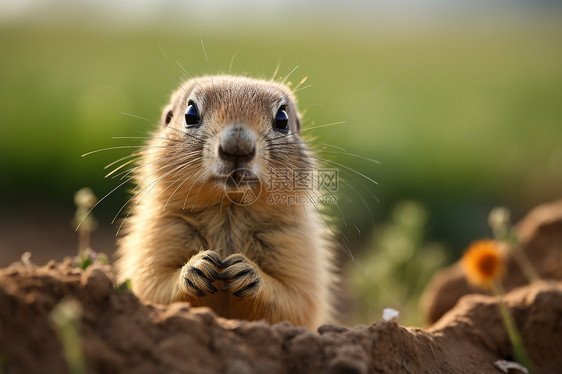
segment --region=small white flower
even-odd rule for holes
[[[510,222],[511,216],[509,209],[505,207],[494,207],[490,212],[488,216],[488,222],[493,231],[495,235],[498,235],[502,236],[506,233],[510,226]]]
[[[27,251],[23,253],[21,257],[21,261],[25,266],[29,266],[32,265],[30,258],[31,258],[31,252]]]
[[[528,374],[529,374],[529,371],[525,367],[520,364],[516,362],[504,360],[498,360],[494,362],[494,365],[503,372],[507,373],[511,371],[515,371],[519,373]]]
[[[382,318],[386,321],[393,321],[399,318],[399,311],[396,310],[391,308],[386,308],[383,310],[383,314]]]

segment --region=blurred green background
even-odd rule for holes
[[[517,220],[535,205],[562,197],[562,12],[558,2],[458,2],[456,7],[433,0],[424,8],[404,0],[394,7],[384,2],[351,1],[344,10],[334,2],[274,1],[266,4],[244,0],[239,6],[215,0],[206,5],[178,1],[126,3],[10,0],[0,6],[0,246],[2,266],[18,259],[22,252],[30,250],[38,262],[73,254],[77,240],[71,226],[74,191],[89,185],[100,198],[119,183],[104,178],[103,166],[131,152],[127,150],[108,151],[81,158],[81,154],[92,150],[140,143],[112,136],[145,136],[155,125],[172,91],[185,76],[176,60],[194,76],[229,72],[269,79],[278,65],[282,78],[298,66],[289,80],[296,84],[306,76],[311,86],[297,93],[305,128],[346,120],[345,124],[310,131],[320,143],[326,141],[351,153],[378,160],[379,165],[354,157],[331,153],[321,155],[363,173],[378,182],[376,186],[358,174],[341,168],[341,176],[347,183],[340,192],[343,241],[362,266],[344,266],[347,280],[343,288],[367,282],[367,291],[354,289],[342,309],[365,310],[349,319],[364,323],[379,317],[379,309],[396,303],[385,293],[374,297],[382,282],[404,304],[413,305],[433,269],[455,259],[473,239],[491,235],[485,219],[491,207],[507,205]],[[404,229],[410,248],[399,264],[417,264],[427,256],[435,259],[424,274],[415,268],[380,276],[387,257],[381,255],[391,242],[388,232],[413,222],[416,229]],[[108,198],[94,212],[101,227],[93,239],[94,249],[112,253],[115,228],[108,224],[128,197],[124,188]],[[365,308],[361,300],[375,300],[377,307]],[[342,251],[342,263],[350,257]],[[409,292],[393,291],[397,286]]]

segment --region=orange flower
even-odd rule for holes
[[[491,287],[494,281],[503,275],[504,269],[504,260],[500,252],[498,244],[492,240],[482,240],[473,243],[464,254],[462,260],[462,265],[468,281],[474,285],[487,289]]]

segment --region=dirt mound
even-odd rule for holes
[[[562,280],[562,200],[548,204],[540,205],[531,211],[515,228],[521,244],[521,248],[534,266],[542,279]],[[452,308],[462,296],[475,293],[483,293],[483,291],[468,284],[459,260],[454,264],[436,273],[426,288],[422,297],[424,313],[430,323],[437,321],[443,314]],[[503,286],[507,291],[526,285],[528,281],[512,256],[508,254],[506,261],[506,277],[502,280]]]
[[[316,332],[283,323],[271,326],[261,322],[247,322],[218,318],[207,308],[191,308],[187,303],[176,303],[169,306],[143,305],[130,291],[120,292],[115,289],[110,269],[96,263],[83,272],[68,260],[62,263],[52,262],[42,267],[19,264],[0,270],[0,373],[64,373],[69,371],[62,344],[48,317],[60,302],[72,296],[82,308],[79,332],[87,372],[100,373],[269,373],[465,373],[469,372],[498,373],[492,362],[512,358],[507,336],[501,325],[493,298],[479,295],[466,296],[430,330],[423,330],[403,327],[394,322],[378,321],[369,326],[345,327],[325,325]],[[537,373],[552,373],[562,367],[562,286],[541,282],[512,292],[505,298],[521,331]]]

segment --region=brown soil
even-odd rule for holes
[[[378,321],[369,326],[346,327],[326,325],[314,332],[285,323],[270,326],[262,322],[247,322],[218,318],[207,308],[191,308],[188,304],[178,303],[168,306],[144,305],[129,291],[121,292],[115,291],[110,268],[96,263],[83,271],[73,266],[69,259],[62,263],[52,262],[42,267],[18,263],[0,271],[0,358],[0,373],[69,373],[60,341],[49,322],[49,316],[56,305],[65,298],[73,297],[81,304],[80,333],[87,372],[98,373],[332,373],[499,373],[492,363],[499,359],[512,359],[512,352],[497,312],[493,298],[481,295],[467,295],[432,328],[425,330],[403,327],[394,322]],[[539,282],[510,293],[505,299],[520,329],[537,373],[556,373],[562,365],[562,284]]]
[[[377,321],[369,326],[348,327],[325,325],[315,332],[286,323],[270,326],[262,322],[247,322],[218,318],[207,308],[192,308],[184,302],[167,306],[142,304],[131,292],[116,290],[109,266],[95,263],[83,271],[68,259],[60,263],[53,261],[44,266],[17,263],[0,270],[0,373],[66,373],[71,371],[64,354],[63,343],[50,321],[54,309],[70,299],[79,305],[81,312],[77,315],[79,340],[73,347],[81,347],[84,358],[81,362],[89,373],[225,373],[501,373],[493,364],[499,359],[513,360],[513,353],[493,297],[479,294],[467,285],[458,264],[438,274],[426,292],[429,318],[439,321],[426,330],[404,327],[394,322]],[[505,300],[513,315],[533,364],[534,373],[562,373],[562,284],[555,280],[562,280],[562,201],[536,208],[517,227],[525,251],[543,278],[552,279],[525,286],[526,281],[513,259],[508,259],[504,286],[510,291]]]
[[[534,209],[516,225],[516,231],[521,243],[521,248],[535,268],[542,279],[562,280],[562,200],[538,206]],[[436,273],[426,288],[422,297],[424,313],[428,322],[433,323],[454,306],[461,297],[468,294],[482,293],[482,291],[468,284],[461,266],[460,260],[451,266]],[[528,281],[513,257],[509,253],[506,260],[506,275],[502,282],[504,289],[509,290],[526,285]]]

